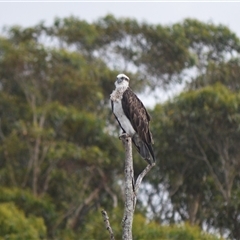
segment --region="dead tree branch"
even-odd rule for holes
[[[110,235],[110,240],[115,240],[114,235],[112,229],[110,225],[109,218],[106,211],[104,210],[101,211],[105,225],[106,228]]]
[[[137,178],[136,182],[135,184],[134,177],[133,159],[132,156],[132,141],[130,137],[122,134],[121,138],[124,143],[125,147],[125,202],[124,215],[122,221],[123,232],[122,237],[123,240],[132,240],[132,226],[134,213],[137,199],[137,194],[140,187],[140,185],[144,177],[151,169],[155,164],[150,165],[150,164],[145,168]]]
[[[145,169],[141,172],[137,178],[136,182],[135,183],[134,176],[133,160],[132,153],[132,141],[131,137],[130,137],[125,134],[124,134],[120,136],[120,138],[123,142],[125,147],[125,167],[124,171],[125,175],[125,202],[124,213],[122,221],[122,226],[123,230],[122,237],[123,240],[132,240],[132,226],[134,213],[137,199],[137,195],[142,181],[145,176],[151,169],[155,164],[155,163],[147,165]],[[111,240],[114,239],[113,231],[112,231],[106,211],[102,210],[102,213],[106,228],[109,232],[111,239]]]
[[[136,199],[134,185],[134,173],[132,155],[132,145],[131,138],[127,136],[123,136],[122,139],[125,145],[125,202],[124,215],[122,221],[123,232],[122,239],[127,240],[132,240],[132,228],[133,216],[135,207]]]

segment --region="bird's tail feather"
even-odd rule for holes
[[[138,134],[134,134],[132,138],[132,140],[138,151],[141,156],[150,164],[154,163],[155,161],[155,159],[152,147],[151,145],[144,142],[139,138]]]

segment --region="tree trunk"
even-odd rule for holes
[[[124,142],[125,144],[125,155],[126,153],[125,160],[125,205],[124,214],[122,222],[123,232],[122,239],[125,240],[132,240],[132,226],[134,210],[135,208],[136,198],[134,190],[134,171],[133,167],[132,150],[132,142],[130,137],[126,137]]]
[[[123,232],[122,237],[123,240],[132,240],[132,227],[134,212],[136,204],[138,191],[140,187],[142,180],[144,177],[150,170],[155,164],[156,163],[148,164],[146,167],[139,175],[135,183],[134,178],[133,160],[132,155],[132,141],[130,137],[126,135],[122,135],[121,138],[123,140],[125,147],[125,202],[124,215],[122,221]]]
[[[122,237],[123,240],[132,240],[132,227],[134,212],[136,204],[137,196],[140,185],[144,177],[151,169],[155,164],[156,163],[148,164],[146,167],[139,175],[135,183],[134,178],[133,160],[132,155],[132,141],[131,137],[130,137],[125,134],[124,134],[120,136],[120,138],[123,142],[125,147],[125,172],[124,170],[125,176],[125,202],[124,213],[122,221],[122,226],[123,230]],[[104,220],[106,226],[106,220],[107,222],[107,230],[109,231],[111,239],[112,239],[113,235],[112,228],[110,232],[109,230],[110,224],[109,219],[107,216],[107,221],[105,217]]]

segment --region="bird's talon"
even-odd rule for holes
[[[119,137],[120,140],[123,140],[127,138],[128,137],[129,137],[127,133],[122,133]]]

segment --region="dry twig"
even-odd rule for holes
[[[106,211],[104,210],[101,211],[104,221],[105,225],[105,226],[110,235],[110,240],[115,240],[114,235],[112,229],[110,225],[109,218]]]

